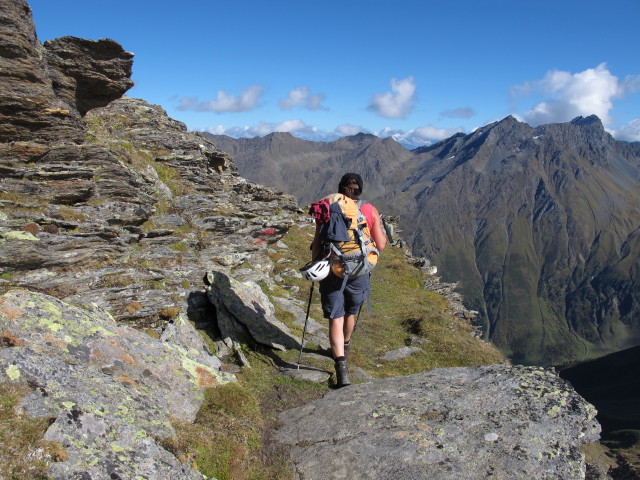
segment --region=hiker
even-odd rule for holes
[[[347,364],[348,353],[357,315],[370,290],[370,270],[375,264],[380,251],[385,248],[387,240],[383,232],[380,214],[372,204],[359,202],[359,198],[363,190],[363,184],[361,176],[355,173],[347,173],[341,179],[338,188],[338,193],[330,195],[321,201],[312,205],[312,214],[322,207],[324,218],[316,216],[316,231],[312,247],[312,261],[330,256],[330,272],[320,283],[321,300],[324,317],[329,319],[329,337],[335,364],[337,387],[350,385]],[[361,272],[362,265],[349,266],[349,261],[343,261],[343,255],[335,248],[336,242],[327,242],[334,230],[333,221],[329,221],[336,209],[341,208],[354,208],[366,218],[366,225],[362,224],[367,251],[359,251],[353,255],[366,262]],[[355,219],[347,228],[354,229]]]

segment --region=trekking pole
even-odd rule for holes
[[[362,304],[361,304],[357,315],[355,320],[354,325],[353,331],[355,331],[358,323],[359,318],[362,308]]]
[[[308,319],[309,319],[310,309],[312,298],[314,286],[314,282],[311,282],[311,286],[310,291],[307,311],[305,320],[304,325],[302,338],[297,365],[297,369],[299,370],[302,352],[303,350],[304,340],[306,332]]]
[[[366,295],[367,297],[360,306],[355,320],[354,325],[353,331],[355,331],[357,326],[360,315],[364,301],[370,302],[370,291],[371,273],[369,273],[369,285],[368,290]],[[370,306],[368,304],[368,311],[370,310]]]

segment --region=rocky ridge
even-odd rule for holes
[[[204,293],[190,295],[194,287],[201,286],[203,274],[210,268],[229,270],[246,262],[265,274],[271,268],[265,252],[289,227],[299,210],[293,198],[239,177],[231,158],[202,137],[187,132],[185,125],[166,116],[162,109],[140,100],[119,97],[130,87],[132,56],[111,40],[90,41],[67,37],[39,45],[27,5],[21,1],[3,1],[4,25],[0,39],[4,76],[0,95],[12,101],[4,102],[0,122],[4,135],[0,150],[0,216],[2,220],[0,257],[1,283],[40,291],[77,304],[96,304],[107,309],[119,320],[130,321],[139,326],[159,328],[179,310],[189,311],[195,321],[205,302]],[[18,52],[13,42],[16,37],[23,39]],[[16,74],[26,68],[33,72],[30,76]],[[24,117],[44,119],[26,123]]]

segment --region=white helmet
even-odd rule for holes
[[[326,278],[330,271],[330,263],[328,259],[319,260],[310,262],[300,269],[301,274],[304,278],[313,282],[318,282]]]

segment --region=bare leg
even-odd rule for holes
[[[347,314],[344,318],[343,334],[343,338],[344,342],[349,342],[352,333],[354,329],[356,314]]]
[[[344,334],[345,324],[344,317],[338,317],[340,318],[330,319],[329,337],[332,350],[334,358],[344,356],[344,346],[345,332]]]

